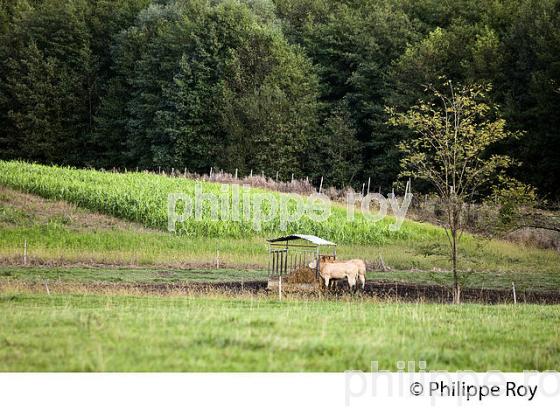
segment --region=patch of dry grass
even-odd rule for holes
[[[35,224],[53,224],[61,225],[71,230],[79,231],[103,229],[108,230],[123,230],[137,232],[154,232],[154,230],[143,227],[141,224],[130,222],[104,214],[85,210],[65,201],[45,199],[39,196],[22,192],[0,185],[0,207],[11,213],[15,212],[21,215],[20,219],[0,219],[0,226],[7,227]]]

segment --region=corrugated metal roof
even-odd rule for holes
[[[287,236],[268,240],[268,242],[272,243],[277,242],[288,241],[300,239],[310,242],[316,245],[337,245],[334,243],[326,240],[319,237],[313,235],[297,234],[292,234]]]

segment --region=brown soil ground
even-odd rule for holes
[[[51,223],[59,223],[63,224],[68,228],[77,230],[106,229],[131,230],[139,232],[150,231],[139,224],[133,223],[109,216],[81,209],[67,202],[45,199],[36,195],[29,194],[17,191],[0,185],[0,207],[10,208],[18,212],[24,219],[30,222],[42,224]],[[10,225],[9,221],[0,221],[0,226],[5,225]]]
[[[19,281],[6,281],[0,282],[0,292],[10,290],[40,292],[63,293],[109,294],[177,296],[193,294],[215,293],[227,295],[252,294],[276,294],[267,290],[267,281],[259,281],[202,283],[150,284],[135,283],[127,284],[118,284],[103,282],[82,284],[78,283],[52,282],[47,283]],[[439,285],[413,285],[376,281],[367,281],[364,291],[359,290],[354,294],[350,294],[347,289],[340,289],[326,293],[316,291],[292,293],[296,297],[330,297],[334,298],[345,297],[366,297],[378,300],[410,302],[421,302],[452,303],[452,294],[450,289]],[[501,303],[513,303],[513,296],[511,292],[506,290],[469,288],[462,291],[463,302],[492,304]],[[517,303],[550,304],[560,304],[560,291],[520,291],[517,295]]]
[[[451,289],[440,285],[423,285],[380,282],[366,282],[365,294],[376,297],[385,298],[393,298],[401,300],[414,301],[427,301],[443,303],[451,303],[453,299]],[[498,303],[513,303],[513,295],[511,290],[499,289],[468,288],[462,290],[462,301],[467,302],[493,304]],[[556,304],[560,304],[560,292],[556,291],[517,291],[517,303]]]

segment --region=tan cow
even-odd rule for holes
[[[354,288],[358,279],[362,280],[360,274],[361,273],[359,264],[355,261],[337,262],[327,262],[325,261],[320,264],[319,272],[325,283],[326,288],[328,289],[330,281],[336,279],[347,279],[350,289]],[[308,265],[311,269],[315,269],[317,263],[315,259]],[[365,263],[364,265],[364,276],[365,274]],[[365,283],[365,275],[364,278]]]
[[[366,288],[365,287],[366,275],[366,265],[364,261],[360,259],[353,259],[348,261],[348,262],[353,263],[357,266],[358,270],[358,278],[361,284],[362,289]]]

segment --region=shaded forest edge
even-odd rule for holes
[[[286,181],[308,177],[315,186],[323,176],[326,186],[361,188],[370,177],[374,188],[389,191],[399,172],[398,143],[412,136],[409,130],[387,126],[386,105],[406,109],[425,96],[424,85],[441,83],[443,76],[457,83],[492,83],[491,104],[498,106],[512,131],[525,131],[524,139],[505,142],[492,150],[507,153],[522,165],[511,169],[513,176],[536,187],[540,198],[552,204],[559,199],[560,150],[559,125],[560,91],[560,3],[555,0],[493,1],[465,0],[444,4],[434,0],[396,0],[324,2],[317,0],[208,1],[194,0],[183,2],[139,0],[111,1],[18,0],[0,2],[0,157],[94,168],[167,169],[208,174],[210,167],[245,176],[253,172]]]

